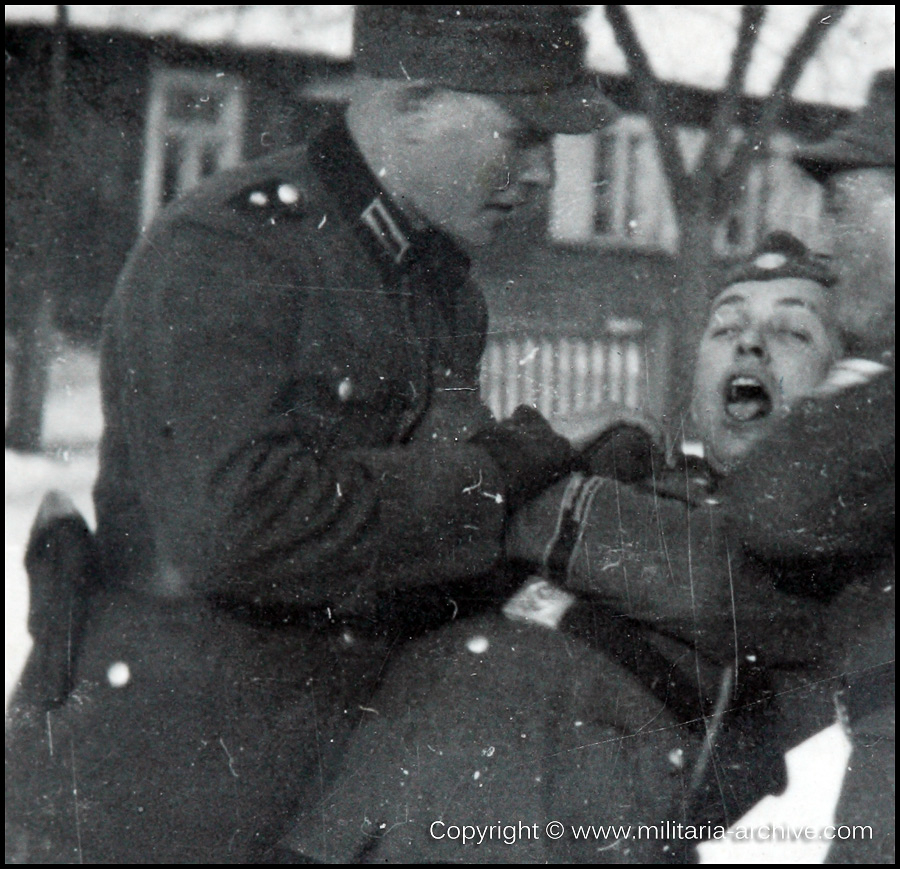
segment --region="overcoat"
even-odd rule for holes
[[[730,522],[743,548],[767,566],[806,565],[806,582],[794,583],[786,590],[806,607],[824,603],[827,612],[818,642],[828,684],[837,689],[836,704],[853,747],[836,813],[836,825],[871,827],[871,834],[836,839],[827,857],[828,863],[894,863],[895,853],[895,372],[891,353],[886,364],[854,359],[844,365],[857,381],[828,395],[804,400],[722,485],[731,508]]]
[[[507,541],[510,552],[550,569],[577,598],[555,630],[535,624],[518,624],[499,613],[455,624],[409,646],[389,666],[384,681],[345,756],[343,770],[324,801],[305,812],[284,844],[296,854],[322,862],[555,862],[658,863],[688,859],[692,846],[723,831],[763,795],[779,791],[785,782],[783,754],[789,738],[774,694],[788,683],[771,681],[755,636],[780,631],[764,646],[768,662],[802,670],[803,679],[787,678],[794,693],[816,682],[814,654],[815,612],[801,606],[779,611],[771,593],[738,605],[728,571],[744,572],[746,583],[767,583],[727,540],[718,503],[704,481],[661,469],[652,484],[628,487],[612,479],[575,477],[550,489],[516,515]],[[465,826],[476,831],[467,843],[462,837]]]
[[[510,623],[498,614],[443,629],[428,640],[408,646],[392,667],[346,754],[343,771],[324,801],[303,815],[285,844],[296,854],[328,862],[581,862],[662,862],[675,855],[690,860],[691,847],[783,784],[782,753],[833,721],[836,704],[855,744],[835,823],[872,826],[872,836],[833,843],[828,862],[893,861],[893,375],[887,371],[866,384],[830,397],[805,400],[730,477],[717,480],[716,489],[694,494],[691,473],[657,475],[652,485],[623,486],[607,478],[555,487],[521,510],[510,528],[508,550],[552,569],[554,554],[563,554],[559,580],[580,597],[556,629]],[[659,831],[657,839],[636,837],[640,826]],[[547,824],[560,822],[560,839],[547,836]]]
[[[250,862],[275,841],[300,801],[318,799],[333,760],[393,649],[408,637],[495,599],[506,507],[500,470],[484,449],[467,442],[492,417],[478,398],[478,365],[486,333],[486,305],[468,276],[468,259],[436,230],[413,230],[387,200],[341,123],[296,149],[215,177],[162,213],[133,251],[106,312],[101,366],[105,424],[95,496],[103,584],[94,596],[75,666],[74,689],[64,705],[45,714],[13,702],[7,735],[7,852],[15,862]]]

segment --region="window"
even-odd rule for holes
[[[550,233],[554,240],[571,243],[596,243],[606,246],[621,246],[673,251],[677,243],[677,222],[647,119],[636,116],[626,116],[604,130],[581,136],[556,136],[554,142],[555,182],[551,197]]]
[[[555,182],[550,197],[549,233],[552,239],[561,243],[627,248],[675,253],[679,244],[678,224],[668,186],[647,119],[633,114],[594,134],[554,137]],[[818,203],[816,191],[790,163],[791,141],[784,135],[773,138],[773,155],[767,162],[753,165],[739,194],[715,230],[714,249],[722,257],[746,256],[758,242],[761,226],[790,228],[804,240],[816,235]],[[704,143],[705,131],[698,128],[679,128],[678,141],[689,172],[697,163]]]
[[[152,77],[147,123],[141,218],[141,226],[146,227],[161,206],[191,189],[204,177],[240,162],[244,111],[244,93],[240,79],[223,73],[177,70],[155,70]]]

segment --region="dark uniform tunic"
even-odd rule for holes
[[[895,377],[894,368],[868,363],[868,380],[828,397],[803,401],[766,442],[759,445],[744,466],[723,483],[732,510],[731,523],[744,548],[766,565],[806,565],[806,577],[816,580],[788,588],[795,600],[808,607],[824,602],[827,617],[817,641],[829,685],[837,690],[837,706],[853,747],[836,813],[835,824],[871,826],[873,835],[834,840],[828,856],[828,863],[893,863],[895,859]]]
[[[508,543],[512,553],[546,563],[578,598],[557,630],[515,623],[498,614],[456,624],[411,645],[393,661],[367,718],[350,743],[343,772],[324,801],[305,814],[285,844],[296,853],[325,862],[555,862],[656,863],[683,859],[691,846],[728,826],[762,796],[783,787],[785,736],[771,685],[752,640],[760,623],[770,625],[775,602],[737,607],[729,572],[752,571],[723,533],[719,506],[703,483],[679,472],[660,471],[654,485],[626,486],[606,478],[574,479],[549,491],[517,514]],[[801,606],[778,613],[779,636],[768,648],[780,663],[807,665],[807,648],[798,635],[811,627],[810,614]],[[466,825],[486,832],[481,840],[462,841],[457,830]],[[757,572],[753,580],[763,586],[767,577]],[[555,564],[555,551],[565,554],[563,564]]]
[[[486,307],[467,275],[469,262],[447,238],[433,231],[414,232],[391,208],[342,126],[323,133],[309,146],[218,176],[161,215],[131,255],[107,312],[101,362],[105,426],[95,495],[104,586],[93,601],[71,696],[62,708],[38,717],[14,706],[7,741],[8,854],[36,862],[249,862],[270,844],[301,801],[317,798],[344,737],[360,714],[396,642],[492,599],[506,509],[501,474],[484,449],[466,442],[491,416],[478,399],[478,366],[486,329]]]

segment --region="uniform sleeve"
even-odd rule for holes
[[[766,566],[749,563],[723,525],[719,500],[691,505],[685,500],[603,478],[590,478],[574,501],[565,491],[569,483],[557,485],[514,515],[507,538],[510,556],[539,566],[548,559],[566,588],[613,612],[696,648],[711,661],[726,665],[737,661],[783,666],[809,663],[817,654],[817,631],[825,610],[821,604],[778,593]],[[576,522],[567,532],[562,518],[567,503]],[[561,563],[550,551],[565,553]]]
[[[505,510],[496,472],[482,450],[464,445],[434,447],[415,445],[336,452],[317,458],[294,439],[269,436],[246,446],[235,460],[214,470],[206,484],[212,503],[227,508],[217,510],[218,524],[209,531],[215,548],[207,581],[215,585],[227,583],[229,593],[254,599],[306,603],[329,602],[354,608],[373,592],[477,576],[490,570],[499,557]]]
[[[679,499],[659,496],[650,491],[606,478],[595,477],[587,479],[571,507],[576,526],[569,531],[570,539],[564,546],[566,563],[556,565],[569,588],[636,620],[671,630],[688,638],[696,632],[700,614],[707,620],[730,615],[730,602],[727,555],[715,514],[707,507],[692,508]],[[560,509],[567,498],[565,484],[557,485],[514,516],[507,539],[510,556],[540,563],[554,546],[551,541],[568,532],[560,526]]]
[[[343,415],[321,400],[317,384],[297,373],[297,336],[310,316],[302,300],[322,288],[304,285],[294,270],[244,240],[202,230],[171,233],[165,244],[148,245],[130,265],[118,306],[117,343],[126,361],[114,386],[113,413],[127,433],[134,474],[155,544],[158,570],[185,581],[197,591],[264,604],[324,605],[357,609],[381,590],[444,583],[487,573],[499,559],[507,509],[499,470],[482,448],[464,443],[397,443],[389,394]],[[371,329],[376,325],[378,298],[366,299],[373,312]]]
[[[894,524],[894,374],[889,372],[828,398],[809,399],[801,403],[765,442],[757,446],[740,466],[720,485],[730,528],[747,551],[764,562],[794,565],[804,562],[841,567],[847,559],[857,563],[882,556],[891,549]]]

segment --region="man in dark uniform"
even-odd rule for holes
[[[871,826],[872,835],[836,838],[828,855],[828,863],[893,863],[895,858],[894,809],[895,774],[894,609],[895,605],[894,502],[895,398],[894,343],[895,317],[895,71],[885,70],[876,75],[865,107],[827,141],[802,149],[797,161],[825,186],[826,205],[834,223],[834,263],[840,275],[839,318],[855,357],[844,360],[810,399],[801,403],[722,485],[733,512],[733,528],[744,548],[765,564],[802,563],[817,580],[811,587],[798,588],[798,601],[814,597],[827,603],[827,622],[819,643],[839,712],[853,747],[836,814],[835,824]]]
[[[610,441],[599,442],[587,454],[599,476],[574,475],[520,509],[506,540],[509,553],[542,568],[546,578],[526,585],[505,604],[504,615],[485,615],[446,628],[403,650],[371,705],[376,713],[354,734],[342,774],[323,803],[309,809],[285,843],[294,853],[323,862],[586,862],[641,863],[683,859],[699,840],[718,836],[759,798],[784,785],[783,732],[765,665],[816,671],[805,639],[815,635],[817,609],[779,596],[767,572],[745,558],[725,533],[714,483],[783,417],[789,406],[823,380],[840,350],[826,288],[835,280],[827,267],[796,240],[781,234],[731,275],[714,305],[699,351],[693,411],[710,452],[710,468],[685,464],[669,469],[654,456],[645,479],[627,486],[611,475]]]
[[[481,245],[527,194],[529,134],[589,131],[610,118],[613,109],[582,70],[583,39],[570,7],[404,7],[357,6],[356,58],[361,74],[345,121],[315,137],[307,146],[216,177],[162,214],[131,255],[106,314],[101,365],[105,424],[96,490],[99,572],[67,648],[65,626],[35,615],[33,633],[49,623],[49,646],[61,638],[69,690],[41,700],[35,673],[48,658],[41,639],[12,710],[7,742],[8,860],[39,862],[251,862],[274,842],[299,801],[317,800],[343,740],[361,715],[392,649],[408,637],[501,597],[506,586],[498,566],[508,510],[570,470],[573,451],[534,411],[497,424],[478,400],[478,366],[486,331],[486,304],[468,277],[469,260],[458,245]],[[33,565],[49,550],[36,542]]]

